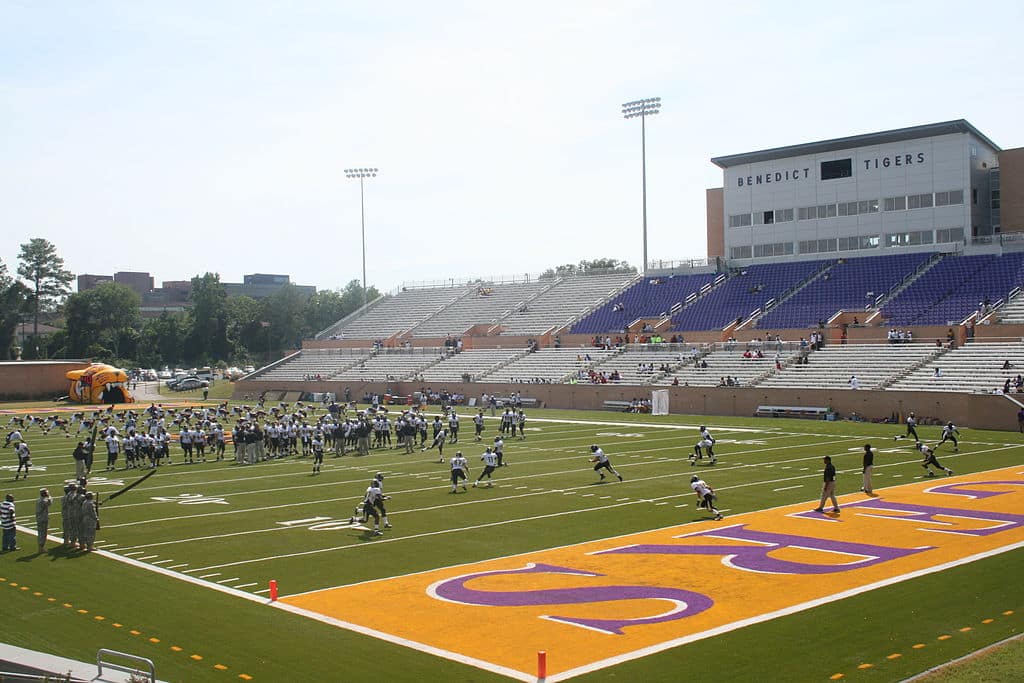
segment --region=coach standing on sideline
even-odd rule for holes
[[[869,495],[873,495],[873,488],[872,481],[874,454],[870,444],[865,444],[862,465],[863,482],[862,491]]]
[[[86,458],[87,456],[84,442],[79,441],[72,454],[75,464],[76,471],[75,478],[77,481],[86,477]]]
[[[824,512],[824,505],[827,499],[831,499],[834,513],[839,513],[840,509],[835,494],[835,484],[836,470],[831,460],[831,456],[824,456],[823,461],[825,465],[823,473],[823,485],[821,497],[819,505],[814,511],[820,513]]]

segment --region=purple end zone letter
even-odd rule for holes
[[[846,509],[878,511],[870,516],[900,521],[923,522],[950,527],[953,523],[937,520],[937,516],[993,522],[997,524],[981,529],[965,529],[961,528],[945,529],[922,527],[922,531],[940,532],[976,536],[986,536],[1017,528],[1024,525],[1024,515],[980,510],[939,507],[893,502],[882,499],[865,500],[846,505]],[[894,513],[889,515],[884,512]]]
[[[597,554],[721,555],[723,564],[746,571],[774,574],[824,574],[844,572],[862,568],[921,552],[931,548],[916,548],[908,549],[748,530],[744,524],[733,527],[689,535],[679,538],[698,538],[703,537],[756,543],[760,545],[642,544],[601,552]],[[841,554],[861,558],[841,564],[817,564],[776,559],[769,555],[773,551],[786,547],[822,551],[829,554]]]
[[[605,633],[621,635],[623,627],[661,623],[680,619],[700,613],[712,606],[713,600],[699,593],[673,588],[645,586],[599,586],[538,590],[508,591],[485,591],[466,587],[469,582],[484,577],[517,574],[557,574],[593,577],[602,575],[568,568],[542,564],[530,564],[526,568],[476,573],[452,578],[435,585],[427,592],[433,596],[443,600],[469,605],[504,607],[517,606],[564,605],[646,599],[666,600],[674,604],[670,610],[651,617],[635,619],[603,619],[545,616],[541,618],[575,625]]]
[[[962,496],[974,499],[981,499],[1003,495],[1011,492],[1007,491],[996,491],[982,490],[976,487],[997,485],[1006,486],[1024,486],[1024,481],[1016,480],[1007,480],[1003,481],[991,481],[958,483],[942,485],[927,489],[927,492],[933,494],[944,494]]]

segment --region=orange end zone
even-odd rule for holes
[[[523,680],[535,680],[537,651],[547,651],[547,681],[557,681],[727,631],[1024,546],[1024,467],[1015,467],[894,487],[873,498],[859,494],[843,497],[841,514],[809,513],[815,504],[794,505],[599,541],[281,598],[283,602],[348,628]]]

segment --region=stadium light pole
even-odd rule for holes
[[[648,266],[647,237],[647,204],[646,181],[646,155],[645,122],[647,116],[659,114],[661,106],[661,97],[655,97],[624,103],[622,107],[622,112],[625,119],[640,117],[641,121],[642,165],[642,226],[643,258],[642,273],[646,277]]]
[[[363,308],[367,305],[368,300],[367,289],[366,266],[365,212],[364,195],[364,179],[375,177],[378,172],[378,168],[351,168],[344,171],[347,178],[359,180],[360,188],[361,224],[362,262]]]

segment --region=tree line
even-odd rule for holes
[[[55,246],[43,238],[33,238],[20,246],[16,276],[10,274],[0,259],[0,360],[14,359],[19,351],[24,360],[51,358],[86,358],[123,367],[148,367],[235,364],[266,361],[286,350],[301,347],[301,342],[360,308],[364,299],[361,281],[353,279],[342,289],[320,291],[308,297],[292,284],[285,285],[268,298],[228,297],[218,273],[208,273],[191,278],[190,306],[183,312],[164,311],[158,317],[142,318],[140,294],[122,284],[106,281],[84,292],[69,293],[76,276],[67,269]],[[629,263],[615,259],[598,259],[549,268],[540,277],[558,277],[605,272],[637,272]],[[40,319],[59,329],[53,333],[40,333]],[[381,295],[371,285],[365,299],[371,301]],[[17,349],[19,325],[24,329],[22,347]]]
[[[140,316],[141,297],[133,289],[119,283],[105,282],[84,292],[69,293],[75,275],[67,270],[53,243],[36,237],[21,246],[16,278],[0,260],[0,358],[8,360],[16,357],[19,325],[25,329],[21,357],[26,360],[49,358],[87,358],[124,367],[154,367],[186,365],[242,364],[266,360],[285,350],[300,347],[302,341],[361,307],[364,290],[357,279],[338,290],[321,290],[309,297],[289,283],[267,298],[228,297],[217,273],[207,273],[191,278],[190,306],[183,312],[166,311],[151,319]],[[39,332],[41,318],[59,329],[49,334]],[[372,285],[367,292],[368,301],[380,296]]]

